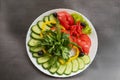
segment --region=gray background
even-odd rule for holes
[[[65,78],[65,80],[120,80],[120,0],[4,0],[0,1],[0,80],[63,80],[60,78],[56,78],[50,77],[37,70],[31,62],[26,52],[25,43],[26,34],[28,29],[30,25],[34,20],[36,18],[45,11],[56,8],[69,8],[78,11],[88,17],[93,24],[97,32],[99,41],[99,46],[97,54],[94,61],[93,62],[90,66],[89,68],[88,68],[83,72],[82,73],[70,78]]]

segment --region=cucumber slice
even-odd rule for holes
[[[45,16],[43,20],[47,26],[52,27],[52,25],[49,20],[49,17],[47,16]]]
[[[36,58],[39,58],[40,56],[39,57],[38,53],[33,53],[32,56]]]
[[[37,25],[33,25],[35,26],[32,26],[31,30],[35,33],[37,34],[41,34],[39,33],[41,32],[38,26]]]
[[[38,52],[43,48],[39,47],[30,47],[30,51],[33,52]]]
[[[49,30],[51,28],[47,26],[45,22],[41,21],[38,21],[37,26],[38,24],[38,27],[42,30]]]
[[[58,70],[58,67],[52,66],[51,67],[49,70],[49,72],[53,74],[57,72],[56,71]]]
[[[57,71],[57,74],[62,75],[64,72],[66,68],[66,65],[60,65],[60,66]]]
[[[49,62],[44,62],[46,63],[42,63],[44,64],[42,65],[44,69],[48,69],[50,67]]]
[[[45,16],[43,19],[44,22],[48,22],[49,20],[48,16]]]
[[[35,34],[33,31],[31,34],[31,37],[37,40],[41,39],[40,36],[41,35]]]
[[[85,64],[89,64],[90,62],[90,57],[88,55],[84,55],[84,56],[80,58],[84,61]]]
[[[45,56],[37,58],[37,63],[40,64],[47,62],[50,58],[51,57]]]
[[[56,24],[56,18],[52,15],[54,14],[50,14],[49,17],[49,21],[51,21],[51,24],[54,25]]]
[[[39,42],[39,41],[31,38],[28,42],[28,45],[32,47],[35,46],[37,46]]]
[[[79,65],[77,59],[73,59],[75,60],[72,60],[72,71],[75,72],[79,70]]]
[[[63,73],[67,75],[71,74],[72,70],[72,62],[68,62],[70,63],[67,63],[65,72]]]
[[[82,70],[85,66],[84,62],[81,58],[77,58],[79,65],[79,70]]]
[[[41,30],[42,27],[45,23],[42,21],[38,21],[37,24],[41,31],[42,29]]]

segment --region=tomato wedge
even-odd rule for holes
[[[61,12],[57,12],[58,18],[62,26],[63,25],[67,30],[71,28],[69,27],[74,24],[74,20],[72,16],[68,13],[64,11],[59,11]]]
[[[85,54],[88,55],[91,44],[91,40],[90,39],[87,35],[83,34],[80,36],[81,37],[77,39],[76,42],[82,49]]]

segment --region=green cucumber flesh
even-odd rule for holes
[[[66,68],[66,65],[60,65],[57,71],[57,74],[62,75],[64,72]]]
[[[40,34],[41,31],[37,25],[35,25],[31,27],[31,29],[34,33],[39,34]]]
[[[33,32],[31,33],[31,37],[38,40],[42,38],[39,37],[41,36]]]
[[[28,42],[28,45],[32,47],[35,46],[37,46],[39,42],[39,41],[31,38]]]
[[[44,69],[48,69],[50,66],[48,61],[42,64],[42,65]]]
[[[81,58],[77,58],[79,65],[79,70],[81,70],[85,67],[85,63],[84,62]]]
[[[56,71],[58,70],[58,67],[52,66],[51,67],[49,70],[49,72],[53,74],[57,72]]]
[[[45,16],[44,19],[43,19],[47,26],[52,27],[52,24],[47,22],[51,22],[49,21],[49,17],[47,16]]]
[[[41,27],[43,26],[44,22],[42,21],[38,21],[37,24],[40,29],[41,30],[42,30]]]
[[[84,61],[85,64],[89,64],[90,62],[90,57],[88,55],[84,55],[84,56],[80,58]]]
[[[44,27],[45,29],[43,30],[49,30],[51,28],[44,23],[46,22],[40,21],[39,20],[37,24],[42,31]]]
[[[37,59],[37,63],[40,64],[47,62],[50,58],[49,56],[43,56],[38,58]]]
[[[48,16],[45,16],[43,19],[44,22],[48,22],[49,20]]]
[[[75,59],[73,60],[72,61],[72,71],[75,72],[79,70],[79,64],[77,60]]]
[[[39,58],[40,56],[39,57],[38,53],[32,53],[32,56],[36,58]]]
[[[64,72],[64,74],[68,75],[71,74],[72,70],[72,63],[70,62],[66,64],[66,68]]]
[[[43,48],[39,47],[30,47],[30,51],[33,52],[38,52]]]
[[[51,21],[56,22],[56,18],[52,15],[54,14],[50,14],[49,17],[49,21]],[[51,23],[53,25],[57,23]]]

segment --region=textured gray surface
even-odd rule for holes
[[[32,23],[34,19],[44,12],[51,9],[58,8],[69,8],[80,12],[86,16],[88,17],[93,24],[97,32],[99,41],[99,46],[97,54],[94,61],[93,62],[88,69],[83,72],[82,73],[70,78],[65,78],[65,80],[120,80],[120,0],[2,0],[0,3],[0,80],[61,80],[63,79],[50,77],[44,74],[35,68],[28,57],[26,52],[25,43],[26,33],[28,29],[30,24]]]

